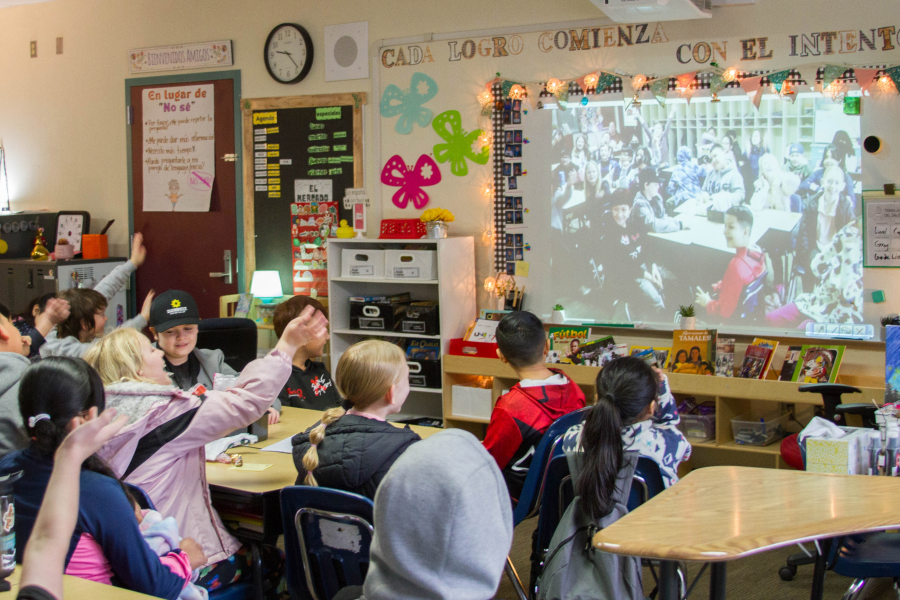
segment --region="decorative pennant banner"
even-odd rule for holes
[[[756,76],[740,79],[740,85],[747,95],[754,94],[752,102],[757,110],[759,109],[763,89],[761,86],[761,77]]]
[[[824,67],[823,78],[823,83],[822,81],[823,88],[827,87],[834,81],[840,78],[846,70],[846,67],[838,65],[827,65]]]
[[[784,83],[790,75],[791,70],[785,70],[774,73],[769,74],[768,77],[769,81],[775,86],[776,91],[780,93],[782,89]]]
[[[687,73],[676,76],[676,84],[677,88],[689,89],[691,85],[695,80],[697,71]]]
[[[660,104],[665,106],[666,97],[669,85],[669,78],[664,77],[653,81],[650,85],[650,89]]]
[[[900,65],[885,69],[885,74],[892,79],[899,94],[900,92]]]
[[[854,71],[857,81],[860,86],[862,91],[865,92],[874,82],[879,69],[871,69],[855,68]]]
[[[507,80],[503,80],[501,86],[502,98],[505,98],[509,96],[510,90],[514,85],[522,85],[518,82]]]
[[[722,90],[726,87],[726,82],[722,74],[717,73],[713,73],[710,79],[709,87],[711,94],[716,94]]]
[[[801,79],[810,89],[814,89],[816,85],[817,75],[819,64],[807,64],[795,69],[799,74]]]
[[[568,102],[569,92],[569,87],[568,82],[563,82],[559,87],[555,94],[558,100],[559,106],[562,110],[566,110]]]
[[[599,79],[596,85],[595,92],[599,94],[604,90],[613,85],[618,77],[614,74],[604,72],[600,74]]]

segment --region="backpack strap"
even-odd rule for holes
[[[166,444],[181,435],[191,423],[199,407],[198,406],[146,433],[140,440],[136,448],[131,461],[121,478],[124,480]]]
[[[559,551],[581,533],[584,531],[589,531],[592,529],[599,530],[595,525],[592,524],[576,529],[574,533],[560,542],[554,550],[544,559],[543,564],[547,566]],[[590,539],[594,536],[590,533],[589,538]],[[590,547],[590,542],[587,543]]]

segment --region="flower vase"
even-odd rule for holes
[[[696,329],[696,317],[686,317],[682,316],[680,319],[680,328],[683,330],[692,330]]]
[[[550,320],[552,324],[564,324],[566,319],[564,310],[553,310],[551,314],[551,318]]]
[[[443,221],[425,221],[426,231],[426,237],[429,239],[444,239],[448,237],[448,231],[449,227],[447,222]]]

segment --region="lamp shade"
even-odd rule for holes
[[[274,270],[270,271],[261,270],[253,273],[250,292],[254,297],[268,299],[283,297],[283,291],[279,272]]]

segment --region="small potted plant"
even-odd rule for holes
[[[66,238],[60,238],[55,246],[54,255],[56,260],[68,260],[74,258],[74,246],[70,244]]]
[[[678,310],[679,324],[680,328],[684,330],[692,330],[696,328],[696,321],[695,310],[692,303],[687,306],[681,305]]]
[[[881,326],[881,341],[886,341],[886,327],[894,325],[900,325],[900,318],[896,315],[883,316],[880,320]]]
[[[456,219],[451,211],[437,207],[429,209],[423,212],[420,219],[426,226],[426,237],[432,239],[442,239],[448,237],[448,223],[452,222]]]
[[[564,307],[560,304],[556,304],[553,308],[551,316],[551,323],[556,324],[564,324],[566,319]]]

